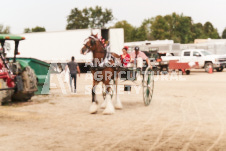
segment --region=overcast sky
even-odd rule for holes
[[[157,15],[163,15],[170,14],[174,12],[181,14],[182,13],[187,16],[191,16],[195,23],[199,22],[204,23],[207,21],[211,22],[221,35],[222,32],[226,26],[226,21],[225,17],[226,11],[226,0],[1,0],[0,19],[0,24],[11,27],[11,33],[18,34],[23,32],[24,28],[30,27],[40,26],[44,26],[47,31],[60,31],[65,30],[67,17],[70,13],[71,9],[77,7],[80,9],[87,7],[101,6],[104,8],[112,9],[113,14],[116,19],[111,23],[113,24],[118,21],[126,20],[130,23],[135,26],[140,26],[143,20],[149,18],[154,17]]]

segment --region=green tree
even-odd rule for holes
[[[10,32],[10,27],[8,26],[4,27],[3,25],[0,25],[0,34],[9,34]]]
[[[141,27],[136,28],[138,27],[134,27],[134,29],[132,31],[132,37],[131,41],[142,41],[147,40],[147,32],[144,26],[139,26]]]
[[[225,28],[222,34],[222,39],[226,39],[226,28]]]
[[[183,14],[179,16],[179,20],[177,25],[176,28],[176,35],[180,37],[181,41],[179,42],[184,43],[188,43],[193,42],[191,28],[192,30],[192,21],[191,17],[185,16],[183,16]]]
[[[203,26],[201,23],[195,23],[197,24],[193,24],[192,29],[192,34],[193,32],[192,36],[193,34],[193,39],[202,39],[206,38],[204,33]]]
[[[176,42],[183,43],[187,43],[192,41],[192,32],[191,34],[192,21],[190,17],[184,16],[182,15],[184,14],[179,15],[175,13],[170,14],[172,15],[161,16],[157,16],[157,17],[152,19],[152,24],[151,28],[152,30],[152,34],[155,38],[156,39],[171,39],[175,41]]]
[[[204,27],[204,32],[208,37],[214,30],[212,23],[208,22],[205,23],[203,29]]]
[[[89,26],[89,12],[87,8],[83,9],[82,11],[77,8],[75,8],[71,10],[71,14],[68,16],[67,21],[68,23],[66,27],[67,30],[72,29],[81,29],[88,28]]]
[[[168,15],[164,16],[164,17],[166,21],[169,26],[169,37],[175,41],[176,42],[180,41],[180,38],[176,35],[177,33],[177,27],[179,23],[179,15],[178,15],[175,13],[171,14],[173,15]]]
[[[25,28],[24,31],[24,33],[31,33],[32,32],[30,28]]]
[[[220,38],[220,37],[216,28],[213,27],[212,23],[208,22],[206,22],[203,27],[205,36],[207,37],[205,38],[209,38],[216,39]]]
[[[104,28],[106,24],[113,20],[112,10],[108,9],[103,10],[100,6],[96,6],[95,8],[89,7],[91,8],[85,8],[82,10],[80,10],[77,8],[72,9],[70,14],[67,18],[67,24],[66,28],[67,30],[72,29],[76,29],[93,28]]]
[[[109,9],[105,9],[105,10],[104,12],[100,6],[96,6],[95,8],[90,7],[88,10],[90,13],[90,27],[93,28],[101,28],[105,27],[105,26],[108,22],[113,20],[113,18],[112,11]]]
[[[47,30],[43,27],[36,26],[36,27],[31,29],[32,32],[45,32]]]
[[[152,35],[151,34],[151,20],[149,19],[145,19],[142,23],[140,27],[138,29],[138,33],[139,31],[138,35],[140,40],[153,40],[154,39]]]
[[[151,18],[151,34],[154,38],[155,39],[157,40],[170,39],[170,25],[164,17],[159,15],[159,16],[154,17],[156,18]]]
[[[123,28],[124,30],[124,32],[125,42],[129,42],[133,41],[133,34],[135,33],[133,33],[135,29],[134,27],[125,20],[121,21],[120,21],[114,24],[116,25],[112,26],[115,28]]]
[[[173,42],[184,43],[190,43],[194,41],[194,39],[201,38],[211,38],[215,39],[220,37],[217,31],[210,22],[206,22],[203,26],[201,23],[194,24],[191,17],[187,16],[182,15],[184,14],[179,15],[175,13],[170,14],[172,15],[160,16],[160,15],[155,17],[151,19],[151,28],[150,26],[151,31],[150,35],[155,39],[160,39],[158,40],[167,39],[171,39],[175,41]]]

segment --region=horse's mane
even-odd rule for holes
[[[101,39],[98,38],[98,32],[95,36],[92,32],[91,36],[88,37],[91,38],[92,38],[100,42],[100,43],[104,50],[105,50],[105,48],[104,44]]]
[[[98,34],[94,35],[93,33],[90,35],[96,38],[98,38]]]
[[[102,45],[105,51],[106,51],[106,48],[105,50],[104,45],[98,37],[98,34],[96,34],[96,35],[92,33],[90,37],[93,37],[99,40],[101,45]],[[119,55],[115,53],[111,52],[112,55],[116,58],[120,58],[120,55]]]
[[[96,40],[99,40],[98,35],[99,34],[94,35],[92,32],[91,36],[88,37],[91,38],[92,38]]]

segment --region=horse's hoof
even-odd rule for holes
[[[115,109],[120,110],[124,109],[123,108],[122,104],[121,103],[117,103],[116,105],[115,103]]]
[[[89,114],[93,114],[97,113],[98,107],[96,103],[94,101],[91,106],[89,112],[91,113]]]
[[[123,109],[122,103],[121,102],[119,96],[117,96],[115,100],[116,104],[115,105],[115,109],[119,110]]]
[[[111,115],[115,113],[115,111],[111,110],[112,111],[108,110],[104,110],[103,113],[105,115]]]
[[[104,111],[103,112],[104,115],[110,115],[114,113],[115,111],[114,106],[112,104],[110,95],[106,95],[106,100],[105,98],[106,103],[106,107]]]
[[[104,115],[110,115],[115,113],[115,110],[113,105],[112,104],[110,105],[108,104],[103,112]]]

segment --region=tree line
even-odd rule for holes
[[[152,18],[144,19],[139,27],[134,26],[125,20],[120,21],[116,22],[113,26],[110,26],[110,28],[123,28],[124,30],[125,42],[141,41],[148,40],[162,40],[167,39],[174,40],[175,43],[193,43],[195,39],[204,39],[209,38],[213,39],[226,38],[226,27],[220,37],[219,33],[212,23],[208,21],[204,24],[200,23],[194,23],[190,16],[185,16],[182,14],[173,13],[165,16],[159,15]],[[104,9],[99,6],[95,6],[97,7],[92,7],[81,9],[76,8],[72,9],[70,13],[67,17],[67,21],[66,30],[76,29],[97,28],[104,28],[111,23],[114,19],[111,9]],[[40,32],[44,32],[46,31],[45,27],[37,26],[33,28],[25,28],[23,33]],[[10,33],[10,27],[8,26],[4,27],[3,25],[0,25],[0,33],[6,33],[6,34]]]
[[[24,33],[39,32],[45,32],[46,31],[45,27],[35,26],[37,27],[31,28],[26,28],[24,29]],[[3,25],[0,25],[0,34],[10,34],[11,32],[10,31],[10,27],[8,26],[4,27]]]
[[[217,29],[213,26],[211,22],[206,22],[205,24],[199,23],[195,23],[193,22],[191,17],[177,14],[175,13],[170,14],[172,15],[168,15],[162,16],[160,15],[149,19],[145,19],[142,23],[140,27],[135,27],[130,24],[126,21],[122,21],[118,22],[113,26],[117,28],[122,28],[126,29],[125,32],[125,41],[130,41],[157,40],[162,40],[167,39],[174,40],[174,42],[179,43],[193,43],[195,38],[196,39],[204,39],[208,38],[217,39],[221,38],[218,33]],[[226,28],[225,31],[226,33]]]
[[[45,32],[46,31],[45,27],[35,26],[37,27],[31,28],[26,28],[24,29],[24,33],[28,33],[37,32]]]
[[[8,26],[4,27],[3,25],[0,25],[0,34],[9,34],[10,32],[10,27]]]
[[[116,22],[111,28],[124,28],[125,42],[141,41],[146,40],[159,40],[170,39],[177,43],[193,43],[195,39],[202,39],[211,38],[213,39],[226,38],[226,27],[223,32],[222,36],[219,35],[217,30],[210,21],[203,24],[201,23],[194,23],[191,17],[181,14],[171,13],[173,14],[163,16],[159,15],[153,18],[145,19],[139,27],[136,27],[132,25],[125,20]],[[94,8],[90,7],[91,8],[85,8],[81,10],[77,8],[72,9],[70,14],[67,18],[67,23],[66,30],[74,29],[95,28],[105,28],[105,25],[114,20],[114,18],[111,9],[102,9],[99,5]]]

